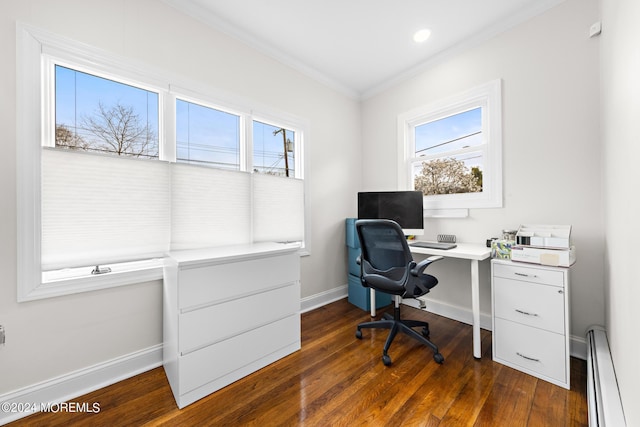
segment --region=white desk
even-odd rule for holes
[[[467,259],[471,261],[471,285],[472,303],[473,351],[474,357],[479,359],[481,355],[480,324],[479,283],[479,261],[490,258],[490,249],[483,244],[471,243],[457,243],[457,247],[452,249],[446,250],[426,248],[410,246],[411,252],[415,254],[430,255],[440,255],[445,257]],[[371,315],[375,317],[375,293],[371,291]]]

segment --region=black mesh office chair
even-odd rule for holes
[[[358,220],[355,224],[361,247],[361,255],[359,261],[361,268],[361,281],[364,286],[372,289],[394,295],[394,315],[384,314],[381,320],[366,322],[357,325],[356,338],[362,339],[362,329],[369,328],[381,328],[390,329],[383,351],[382,361],[387,366],[393,363],[387,352],[394,338],[398,332],[402,332],[430,347],[434,352],[434,360],[438,363],[442,363],[445,359],[439,352],[437,346],[429,340],[429,326],[427,322],[412,320],[401,320],[400,315],[400,305],[402,298],[414,298],[422,296],[429,292],[439,282],[436,278],[423,272],[427,266],[444,257],[431,257],[419,263],[414,261],[401,227],[396,222],[389,220]],[[422,327],[420,334],[412,328]]]

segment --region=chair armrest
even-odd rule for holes
[[[433,256],[428,258],[427,258],[422,261],[414,266],[411,270],[411,274],[414,276],[418,276],[422,274],[425,269],[431,264],[444,258],[443,256]]]

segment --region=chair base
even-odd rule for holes
[[[381,320],[360,323],[357,327],[356,338],[361,339],[362,335],[361,329],[372,329],[370,328],[391,329],[384,345],[382,360],[385,366],[389,366],[392,362],[388,352],[390,346],[399,331],[415,339],[421,343],[431,348],[434,352],[434,360],[440,364],[444,362],[444,357],[440,354],[436,345],[429,340],[429,326],[428,322],[415,320],[401,319],[399,305],[397,302],[394,311],[394,317],[385,312]],[[414,328],[422,327],[422,332],[418,333]]]

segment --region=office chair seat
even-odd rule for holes
[[[356,338],[362,339],[362,329],[375,328],[390,329],[383,351],[382,361],[387,367],[393,362],[387,353],[397,333],[401,332],[430,347],[434,353],[434,360],[439,364],[443,363],[444,358],[439,352],[437,346],[429,340],[430,332],[428,323],[422,321],[401,319],[400,312],[400,305],[403,298],[415,298],[425,295],[438,284],[437,278],[423,272],[429,265],[444,257],[431,257],[419,263],[414,261],[401,227],[395,222],[390,220],[358,220],[355,224],[361,248],[361,254],[357,261],[361,268],[361,282],[363,286],[382,292],[394,295],[394,312],[393,317],[386,312],[380,320],[361,323],[357,326]],[[422,328],[419,334],[414,328]]]

